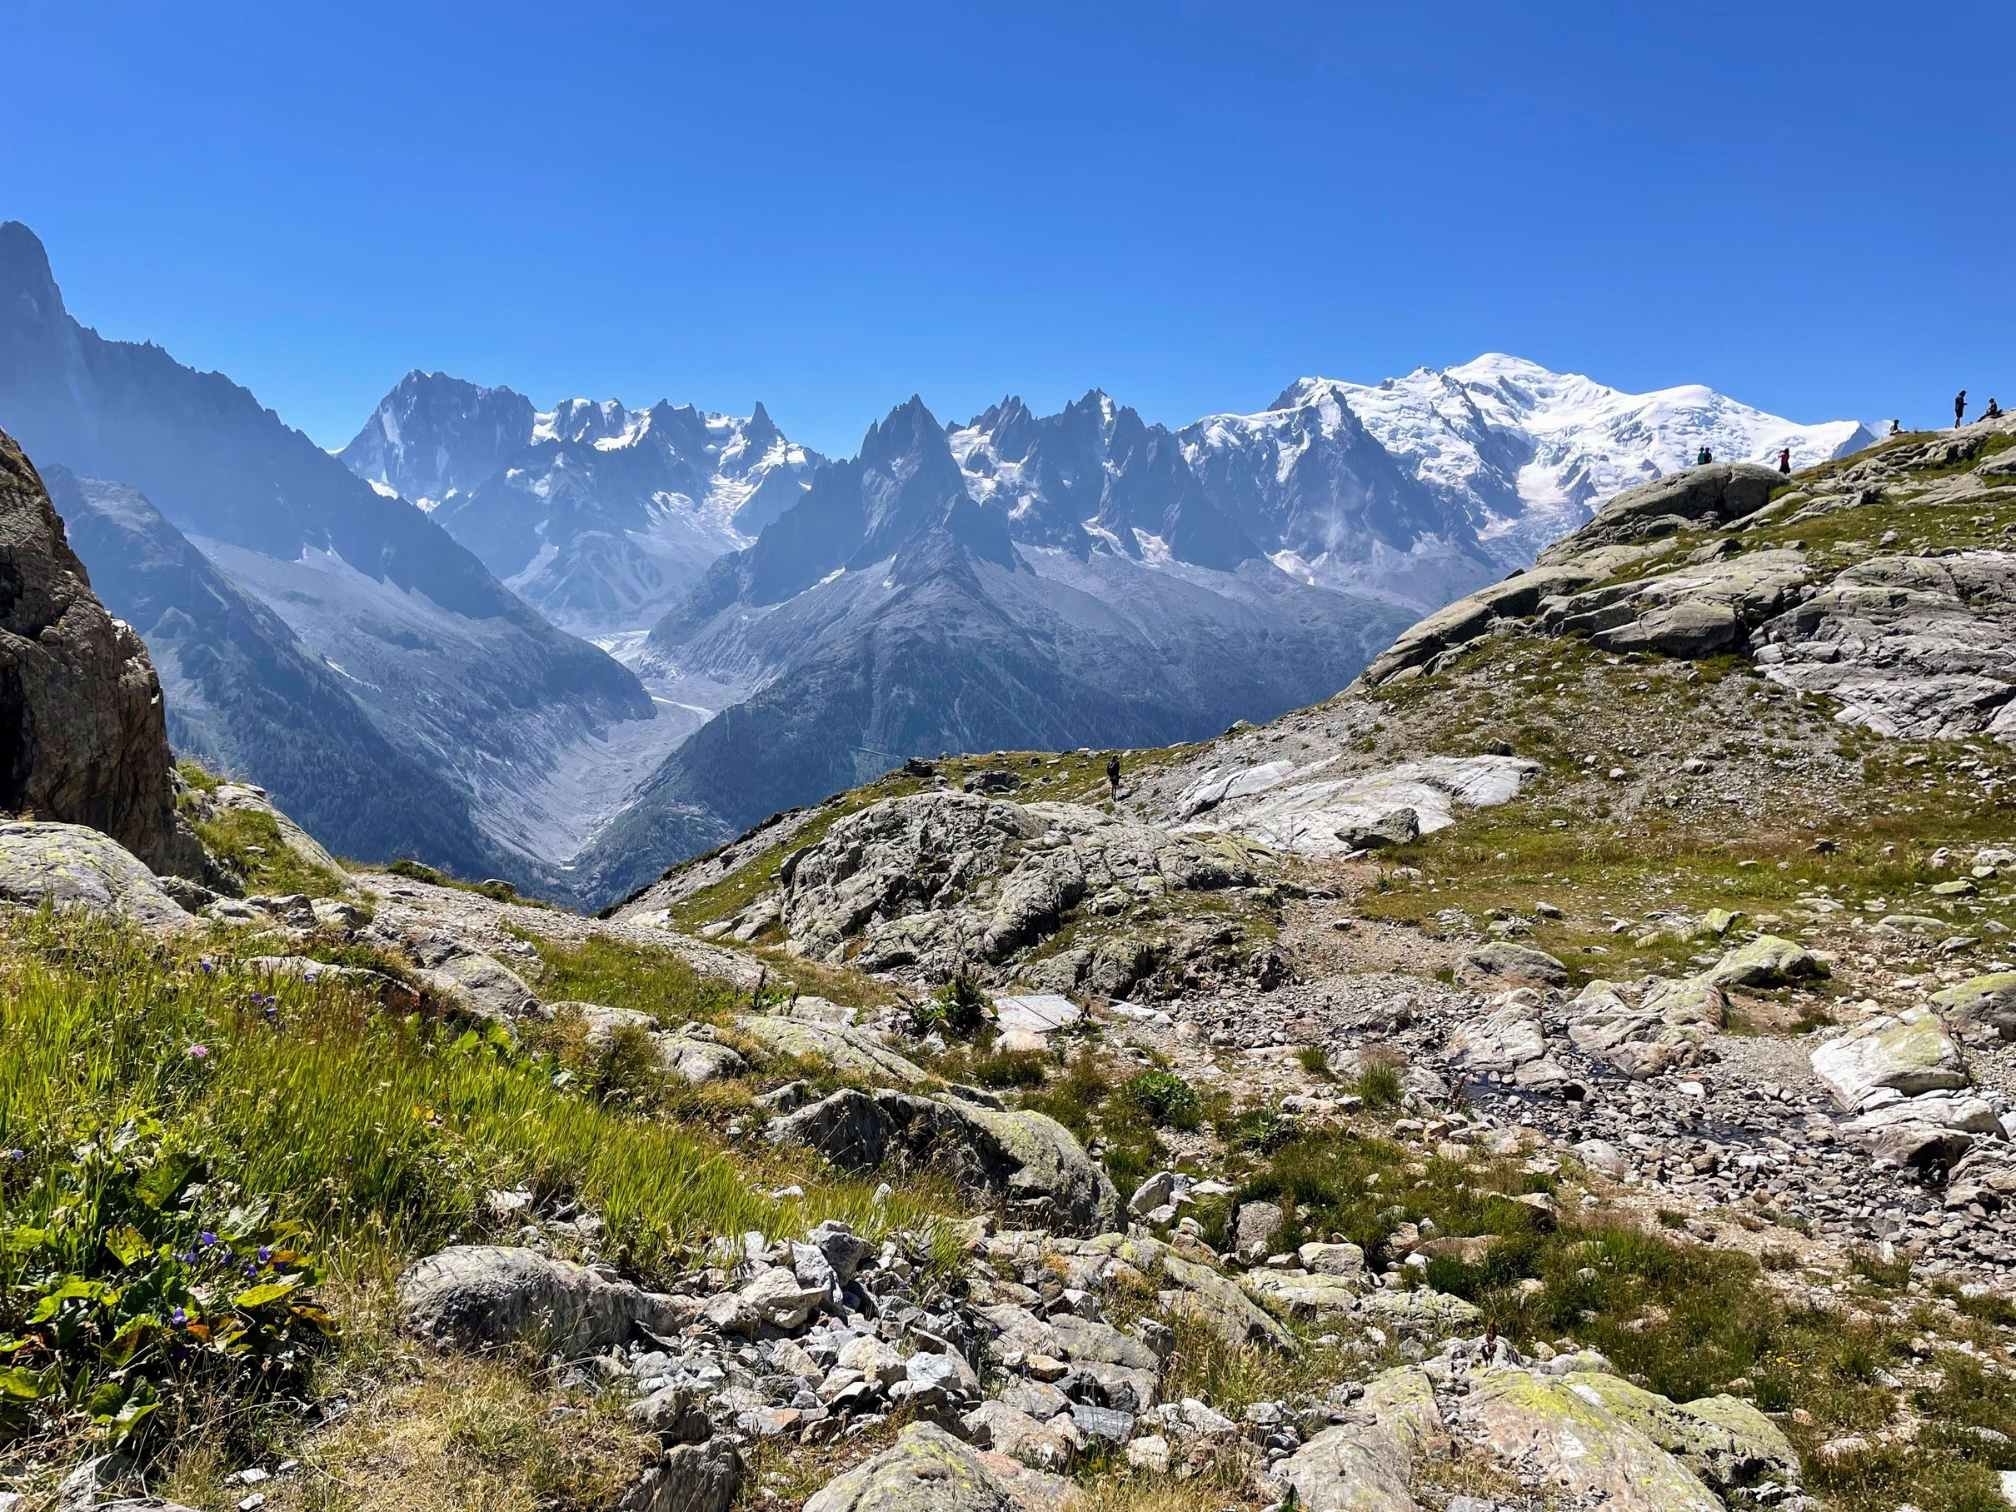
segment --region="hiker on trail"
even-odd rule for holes
[[[1962,425],[1966,406],[1966,392],[1963,388],[1957,395],[1954,403],[1955,421],[1956,429]]]
[[[1901,420],[1894,418],[1890,422],[1888,436],[1893,438],[1901,434]]]
[[[1790,456],[1789,448],[1781,448],[1778,459],[1778,469],[1781,475],[1789,475],[1791,471]]]
[[[1995,397],[1991,396],[1983,412],[1982,419],[1996,419],[2001,418],[2003,414]]]
[[[1111,799],[1116,802],[1121,778],[1121,760],[1117,752],[1110,755],[1106,767],[1106,773],[1109,783]]]

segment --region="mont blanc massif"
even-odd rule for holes
[[[1719,459],[1820,463],[1873,441],[1854,420],[1798,425],[1691,384],[1635,395],[1499,353],[1368,384],[1302,377],[1271,399],[1167,429],[1098,389],[1046,416],[1011,396],[968,419],[940,417],[915,395],[893,406],[846,459],[800,446],[760,404],[743,417],[672,403],[537,399],[442,373],[407,373],[338,453],[323,450],[223,374],[195,372],[156,345],[104,338],[69,313],[35,234],[0,225],[0,425],[35,459],[104,604],[141,634],[159,671],[174,748],[260,786],[334,852],[375,860],[404,856],[578,904],[602,906],[781,809],[818,800],[919,755],[1007,748],[1140,747],[1194,739],[1328,698],[1421,615],[1522,568],[1619,490],[1689,466],[1704,445]]]

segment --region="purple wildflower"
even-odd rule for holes
[[[261,1245],[257,1252],[257,1259],[259,1263],[264,1264],[270,1262],[272,1255],[272,1251],[270,1247]]]
[[[199,1244],[204,1248],[209,1248],[217,1243],[216,1232],[205,1229],[199,1236]]]
[[[172,1312],[170,1322],[177,1327],[185,1326],[189,1320],[185,1309],[178,1306]]]
[[[210,1054],[208,1047],[200,1043],[194,1043],[188,1047],[186,1053],[189,1058],[200,1062],[207,1059]]]

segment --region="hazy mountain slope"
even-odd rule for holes
[[[544,412],[510,389],[483,388],[446,375],[415,372],[402,378],[340,455],[353,471],[376,486],[412,497],[499,577],[555,621],[593,635],[645,629],[676,603],[714,559],[748,544],[763,527],[796,502],[817,457],[785,439],[760,403],[746,419],[664,403],[634,411],[615,401],[571,400]]]
[[[51,496],[103,602],[142,635],[161,679],[170,740],[178,754],[192,756],[213,770],[267,787],[276,802],[340,854],[379,858],[416,854],[467,874],[488,874],[499,858],[469,817],[466,798],[426,765],[393,746],[353,700],[346,683],[303,647],[283,620],[250,598],[204,557],[135,489],[76,476],[57,466],[46,474]]]
[[[155,346],[104,340],[67,314],[40,245],[25,226],[0,225],[0,418],[41,461],[135,486],[237,584],[285,620],[306,648],[337,672],[386,738],[467,793],[477,821],[528,859],[570,849],[585,821],[573,797],[557,792],[534,815],[511,809],[535,778],[566,765],[575,748],[656,712],[635,678],[601,652],[552,628],[420,511],[374,490],[220,374],[196,374]]]

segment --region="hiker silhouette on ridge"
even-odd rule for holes
[[[1956,429],[1962,425],[1966,406],[1966,391],[1963,387],[1957,395],[1954,402],[1955,422]]]

